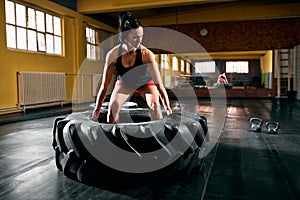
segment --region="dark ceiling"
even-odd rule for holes
[[[184,4],[176,4],[165,6],[161,5],[156,7],[136,8],[131,8],[132,6],[129,2],[127,11],[130,11],[140,19],[146,19],[151,20],[152,17],[161,16],[180,15],[181,13],[192,12],[196,12],[214,9],[217,8],[234,7],[234,6],[243,4],[245,6],[250,5],[254,5],[258,8],[265,5],[269,5],[293,3],[298,3],[300,0],[214,0],[210,1],[193,1],[193,3],[189,3],[188,5]],[[117,10],[113,12],[104,10],[101,11],[81,12],[83,14],[91,17],[115,28],[117,27],[118,15],[121,10]],[[80,12],[80,8],[78,8],[78,4],[81,0],[50,0],[63,6],[78,12]],[[101,4],[101,1],[91,0],[87,2],[97,1],[97,5]],[[172,23],[175,24],[176,20]]]
[[[197,4],[181,6],[173,6],[154,8],[143,9],[133,10],[128,10],[138,17],[140,19],[148,18],[152,16],[163,15],[168,15],[172,14],[175,15],[183,12],[196,10],[202,8],[206,8],[214,6],[223,5],[224,5],[224,1],[223,3],[213,3]],[[91,14],[85,14],[98,20],[114,27],[117,27],[119,11],[117,12],[110,12]]]

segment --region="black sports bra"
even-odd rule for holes
[[[148,70],[148,66],[142,62],[142,58],[141,49],[137,49],[136,52],[137,52],[134,64],[132,66],[128,67],[124,67],[122,63],[122,45],[120,45],[116,66],[117,73],[118,77],[118,80],[122,81],[123,84],[128,87],[134,89],[140,88],[141,87],[148,83],[152,79]]]

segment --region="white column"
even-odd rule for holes
[[[299,100],[300,98],[300,45],[294,47],[294,57],[293,61],[294,59],[295,73],[294,77],[295,83],[295,91],[297,91],[296,99]]]
[[[277,78],[277,96],[275,97],[280,97],[280,92],[281,94],[280,88],[281,90],[280,85],[280,51],[278,50],[274,50],[274,77]]]

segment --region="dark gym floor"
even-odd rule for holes
[[[202,170],[189,179],[162,185],[122,189],[106,188],[98,188],[80,183],[67,178],[56,168],[54,160],[54,152],[51,146],[53,121],[57,117],[72,112],[66,108],[53,109],[50,113],[49,109],[41,109],[23,114],[18,113],[0,117],[0,199],[11,200],[38,200],[99,199],[108,199],[127,200],[132,199],[191,200],[198,199],[213,200],[218,199],[277,200],[300,199],[300,102],[283,99],[227,99],[227,107],[226,120],[220,138],[214,148],[205,159]],[[280,123],[279,134],[268,134],[264,126],[261,132],[251,132],[249,122],[250,117],[260,117],[267,121],[276,121]],[[209,112],[209,108],[204,108],[205,112]]]

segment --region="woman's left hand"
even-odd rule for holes
[[[165,109],[167,114],[168,115],[172,114],[172,109],[169,107]]]

